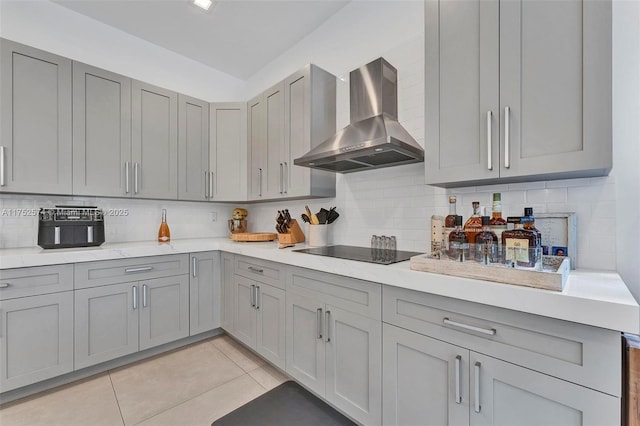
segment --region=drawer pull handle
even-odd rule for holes
[[[11,286],[11,284],[9,283],[0,283],[0,288],[7,288]]]
[[[496,329],[492,328],[491,329],[487,329],[457,322],[452,321],[445,317],[443,320],[443,324],[464,329],[492,336],[496,335]]]
[[[475,396],[474,410],[476,413],[480,413],[481,409],[480,400],[480,372],[481,364],[480,362],[476,362],[474,366],[475,372],[475,382],[474,386]]]
[[[461,404],[462,400],[461,393],[461,376],[460,372],[461,362],[461,357],[459,354],[455,359],[455,401],[457,404]]]
[[[125,273],[134,273],[139,272],[150,271],[154,268],[151,266],[145,266],[147,267],[142,267],[125,269]]]
[[[257,268],[250,266],[247,268],[252,272],[256,273],[263,274],[264,270],[262,269]]]

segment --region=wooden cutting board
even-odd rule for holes
[[[248,242],[273,241],[277,238],[277,233],[235,233],[230,236],[231,240],[235,241]]]

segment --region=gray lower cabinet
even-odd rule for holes
[[[381,356],[382,334],[380,318],[380,285],[318,272],[295,268],[289,276],[287,281],[286,322],[287,349],[286,360],[287,373],[344,412],[363,424],[381,424],[382,385],[381,380],[382,363]]]
[[[0,393],[4,392],[73,371],[74,366],[73,345],[73,265],[53,266],[0,270]]]
[[[132,80],[132,134],[133,196],[141,198],[168,199],[177,199],[178,193],[178,135],[177,130],[178,98],[177,93],[169,90],[138,81]]]
[[[234,336],[273,364],[283,369],[285,368],[285,291],[276,287],[235,274],[234,279],[235,286],[234,297]]]
[[[127,77],[78,62],[73,62],[73,193],[78,195],[127,197],[132,195],[131,136],[131,79]]]
[[[194,335],[220,327],[221,323],[221,284],[220,251],[211,252],[191,253],[191,272],[189,281],[190,317],[189,334]]]
[[[178,147],[179,153],[178,158],[178,199],[185,200],[203,201],[210,198],[209,183],[209,104],[204,101],[184,95],[178,94]]]
[[[221,327],[227,332],[234,335],[234,314],[235,294],[234,271],[234,255],[226,252],[221,252],[221,294],[222,307],[221,310]]]
[[[42,193],[49,194],[72,194],[72,141],[71,60],[4,39],[0,40],[0,192]]]
[[[450,186],[542,179],[607,175],[612,166],[611,1],[568,0],[559,2],[497,0],[456,2],[429,0],[425,4],[425,37],[426,151],[431,154],[425,158],[426,184]]]
[[[383,345],[383,411],[385,424],[457,424],[490,425],[496,424],[575,425],[620,424],[620,334],[612,331],[482,305],[388,286],[383,286],[383,311],[384,328]]]

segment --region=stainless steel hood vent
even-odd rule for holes
[[[334,172],[345,173],[420,162],[424,161],[424,150],[397,120],[397,70],[382,58],[378,59],[350,73],[350,125],[340,131],[303,156],[294,160],[294,164]]]

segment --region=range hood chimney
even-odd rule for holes
[[[424,151],[411,135],[401,126],[397,119],[397,70],[383,58],[378,59],[350,73],[350,125],[340,131],[303,156],[294,160],[294,165],[341,173],[346,173],[420,162],[424,161]]]

